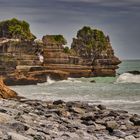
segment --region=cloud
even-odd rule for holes
[[[99,28],[106,32],[105,33],[110,35],[111,41],[116,53],[122,58],[135,58],[140,56],[137,52],[140,52],[140,49],[137,44],[139,44],[140,28],[139,29],[140,21],[140,0],[23,0],[25,1],[17,0],[0,0],[0,20],[15,17],[23,20],[27,20],[30,23],[32,32],[40,38],[46,34],[64,34],[68,41],[70,46],[71,40],[76,34],[77,30],[81,28],[85,25],[88,25],[94,28]],[[134,48],[138,51],[134,51],[133,47]]]

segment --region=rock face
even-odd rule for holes
[[[91,67],[84,65],[82,65],[82,61],[84,61],[80,57],[71,53],[65,53],[64,50],[65,49],[63,45],[64,45],[64,43],[60,43],[60,41],[51,41],[55,39],[51,39],[57,36],[49,35],[45,35],[42,40],[44,44],[43,54],[44,58],[44,67],[45,65],[46,69],[55,70],[59,70],[63,71],[68,72],[70,77],[90,77],[91,75]],[[60,40],[64,40],[66,39],[62,39]]]
[[[66,43],[66,39],[61,35],[49,35],[43,36],[42,40],[34,40],[35,36],[30,32],[29,24],[24,21],[20,21],[16,19],[6,20],[7,21],[0,22],[0,73],[5,79],[5,83],[12,85],[17,84],[21,85],[28,84],[34,84],[46,82],[46,77],[49,76],[56,80],[63,80],[67,77],[80,77],[103,76],[115,76],[116,72],[117,66],[120,62],[118,58],[114,56],[114,52],[111,46],[110,41],[108,36],[106,37],[103,32],[98,30],[94,30],[89,27],[84,27],[80,30],[79,30],[77,34],[77,38],[74,38],[72,43],[71,48],[65,47]]]
[[[77,36],[78,37],[73,39],[72,48],[73,49],[77,52],[79,56],[83,58],[85,66],[86,65],[88,65],[93,67],[92,70],[95,76],[115,76],[116,72],[115,71],[118,67],[117,65],[121,62],[118,58],[114,56],[114,52],[110,43],[110,40],[108,36],[105,36],[103,32],[99,30],[95,29],[91,29],[90,27],[83,27],[82,29],[78,31]]]
[[[2,79],[0,79],[0,98],[6,99],[11,98],[13,98],[17,97],[17,93],[9,88],[4,84]]]
[[[32,66],[22,66],[18,67],[16,71],[14,73],[10,74],[9,75],[4,77],[4,83],[7,85],[11,85],[9,86],[16,85],[35,85],[39,83],[42,83],[47,82],[47,77],[51,78],[52,79],[57,81],[60,80],[66,80],[68,78],[69,74],[69,73],[63,71],[57,70],[45,70],[45,68],[41,66],[36,67]]]

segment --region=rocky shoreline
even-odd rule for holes
[[[140,140],[140,116],[135,114],[130,114],[126,111],[118,110],[107,109],[104,105],[92,105],[85,102],[76,101],[72,102],[65,102],[61,100],[55,101],[50,101],[30,100],[23,98],[19,99],[9,99],[11,100],[1,99],[0,102],[0,139],[3,140]]]

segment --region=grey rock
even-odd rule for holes
[[[134,123],[134,125],[140,126],[140,116],[139,116],[135,114],[136,115],[133,115],[130,119],[130,121]]]
[[[126,135],[125,140],[136,140],[136,138],[134,136],[130,135],[131,136],[127,136]]]
[[[12,132],[8,132],[8,134],[11,138],[13,140],[31,140],[31,139],[22,135]]]
[[[106,108],[106,106],[104,105],[98,105],[97,107],[101,110],[105,110]]]
[[[53,104],[56,105],[64,104],[65,102],[62,100],[56,100],[58,101],[54,101]]]
[[[113,130],[118,128],[118,123],[115,121],[107,121],[106,124],[106,128],[109,132],[113,132]]]
[[[124,132],[120,130],[114,130],[112,134],[114,136],[121,138],[125,138],[127,134]]]

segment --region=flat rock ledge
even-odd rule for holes
[[[45,101],[22,99],[19,100],[15,99],[10,100],[2,99],[0,101],[0,140],[140,140],[140,116],[135,114],[129,114],[127,111],[107,109],[104,105],[92,105],[86,102],[65,102],[61,100],[55,101]]]

